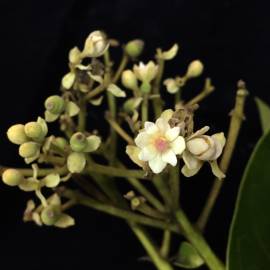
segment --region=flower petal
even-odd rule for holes
[[[133,162],[144,169],[145,169],[146,165],[147,164],[143,161],[139,159],[139,154],[141,151],[141,149],[136,146],[132,145],[128,145],[126,148],[126,152],[127,154]]]
[[[150,135],[145,132],[140,132],[135,139],[135,144],[140,148],[142,148],[148,145],[150,140]]]
[[[156,124],[159,129],[161,133],[165,134],[167,131],[168,130],[170,129],[170,126],[167,121],[163,118],[159,118],[156,120]]]
[[[203,162],[194,157],[189,151],[184,151],[183,155],[183,159],[185,163],[188,168],[188,169],[193,170],[199,167]]]
[[[211,136],[211,137],[214,141],[215,143],[215,147],[216,149],[215,154],[213,158],[213,160],[216,160],[221,154],[223,149],[226,142],[226,139],[223,132],[219,133],[217,133]]]
[[[163,111],[160,117],[167,121],[169,121],[172,117],[174,113],[175,112],[171,109],[166,109],[168,110]]]
[[[218,165],[216,159],[215,161],[209,162],[209,163],[211,167],[211,169],[214,175],[219,179],[225,178],[225,174],[221,171]]]
[[[163,171],[164,168],[166,167],[167,163],[162,160],[161,155],[157,155],[155,158],[149,161],[149,166],[153,172],[157,174]]]
[[[162,160],[167,163],[171,164],[172,166],[176,166],[177,162],[177,159],[175,153],[171,150],[170,149],[166,151],[167,152],[162,153]]]
[[[184,138],[182,136],[178,136],[175,140],[170,143],[170,146],[172,150],[173,150],[176,155],[182,154],[182,153],[185,149],[186,148],[186,144]]]
[[[146,121],[144,125],[145,131],[147,134],[153,134],[157,132],[158,132],[158,128],[155,123],[147,121]]]
[[[203,135],[210,129],[209,126],[204,126],[204,127],[192,134],[188,139],[189,140],[198,136]]]
[[[148,161],[156,157],[158,153],[157,152],[156,148],[154,147],[155,146],[151,144],[143,148],[139,154],[139,156],[138,156],[140,160],[144,161]]]
[[[170,142],[176,139],[179,135],[180,131],[180,127],[174,127],[168,130],[167,131],[165,134],[166,139],[170,141]]]
[[[201,164],[197,167],[193,169],[190,169],[186,166],[188,165],[184,165],[181,170],[182,174],[186,177],[190,177],[195,175],[196,174],[197,174],[201,167],[202,167],[203,163],[199,163]]]

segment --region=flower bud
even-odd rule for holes
[[[215,146],[215,142],[211,137],[206,135],[201,135],[203,136],[196,137],[187,142],[187,148],[191,154],[193,154],[197,158],[200,160],[210,160],[212,159],[214,155],[216,150]]]
[[[82,133],[80,132],[76,132],[78,133],[73,134],[70,140],[70,145],[72,150],[76,152],[80,152],[84,150],[86,148],[87,144],[87,140],[86,136]]]
[[[53,225],[57,222],[61,215],[61,210],[59,205],[50,205],[43,209],[43,211],[41,213],[41,219],[44,224],[49,226]]]
[[[98,57],[104,54],[107,49],[108,49],[109,45],[109,41],[108,41],[106,36],[103,32],[99,31],[94,31],[88,36],[85,42],[84,48],[82,54],[86,57]]]
[[[65,103],[62,97],[61,97],[57,95],[53,95],[53,96],[48,97],[45,102],[45,106],[46,110],[50,112],[51,113],[55,114],[59,114],[63,111],[65,107]]]
[[[24,125],[20,124],[17,124],[10,127],[7,132],[7,136],[10,141],[15,144],[17,144],[19,145],[24,143],[30,140],[29,139],[27,136],[26,136],[24,128]]]
[[[135,40],[130,41],[126,44],[125,49],[126,53],[132,58],[137,58],[142,52],[144,47],[144,43],[143,41],[139,39],[135,39]]]
[[[14,169],[8,169],[6,170],[5,170],[2,176],[2,179],[5,184],[11,186],[16,186],[20,184],[24,179],[24,177],[22,173],[18,170]]]
[[[72,173],[80,173],[84,170],[86,163],[86,161],[85,154],[83,153],[74,152],[70,154],[67,159],[67,164],[68,170]]]
[[[79,49],[77,48],[79,47],[75,47],[69,51],[69,62],[74,65],[76,65],[80,63],[81,61],[81,53]]]
[[[62,150],[66,150],[66,149],[68,145],[68,143],[66,139],[62,137],[58,137],[54,139],[53,142],[54,145]]]
[[[192,78],[200,76],[202,74],[204,67],[201,61],[199,60],[195,60],[193,61],[189,64],[188,69],[186,75],[187,78]]]
[[[24,158],[30,158],[36,156],[40,150],[40,145],[38,143],[32,142],[25,142],[27,143],[23,143],[19,148],[19,155]]]
[[[42,127],[39,123],[35,122],[30,122],[26,124],[24,128],[25,134],[30,138],[35,139],[39,139],[44,137],[44,133]]]
[[[123,71],[121,79],[122,79],[122,84],[128,89],[129,89],[133,90],[138,88],[138,84],[137,79],[134,73],[130,70],[126,70],[124,71]]]
[[[165,85],[167,90],[170,94],[174,94],[177,93],[180,88],[179,85],[176,80],[172,78],[167,78],[169,79],[164,80],[163,84]]]

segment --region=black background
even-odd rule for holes
[[[206,237],[220,257],[224,259],[228,230],[239,183],[244,167],[261,131],[253,98],[258,95],[270,103],[269,90],[269,8],[266,1],[192,1],[188,0],[146,1],[135,0],[85,1],[65,0],[67,1],[1,1],[0,32],[1,97],[0,116],[0,163],[13,166],[22,165],[21,161],[17,156],[17,147],[9,143],[5,135],[7,128],[14,123],[24,123],[30,121],[43,114],[43,101],[49,95],[58,92],[61,76],[67,72],[67,56],[69,49],[77,44],[81,49],[85,37],[92,31],[98,29],[105,30],[110,36],[125,42],[134,38],[143,38],[147,44],[143,58],[149,60],[154,54],[156,47],[168,48],[175,42],[180,43],[180,53],[173,62],[168,62],[169,75],[183,74],[188,63],[194,59],[201,59],[205,65],[205,76],[211,76],[217,91],[202,104],[196,118],[196,126],[210,125],[212,132],[227,130],[229,119],[228,114],[233,106],[237,80],[244,79],[250,92],[246,112],[246,117],[234,157],[224,187],[206,231]],[[21,220],[22,213],[29,195],[0,184],[0,269],[13,269],[20,267],[30,269],[101,269],[153,269],[151,265],[137,261],[139,257],[144,255],[142,248],[124,222],[79,206],[71,211],[77,222],[76,226],[67,230],[44,227],[40,228],[32,224],[24,224]],[[212,182],[213,177],[209,177],[209,169],[206,165],[201,176],[182,181],[182,202],[185,209],[193,220],[198,216],[203,201]],[[203,81],[199,79],[191,83],[184,94],[186,100],[196,94]],[[95,120],[101,116],[96,113],[90,116]],[[116,52],[116,61],[119,56]]]

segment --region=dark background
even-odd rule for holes
[[[147,60],[154,55],[156,47],[168,48],[175,42],[180,43],[180,53],[173,62],[168,62],[169,75],[183,74],[188,63],[194,59],[201,59],[205,65],[205,76],[211,76],[217,91],[202,104],[196,118],[196,126],[210,125],[212,132],[227,130],[229,119],[228,114],[233,106],[237,80],[242,79],[246,81],[250,94],[247,104],[246,117],[234,157],[222,192],[207,228],[206,236],[215,251],[224,259],[228,231],[241,174],[261,131],[253,98],[258,95],[270,103],[269,90],[269,33],[269,7],[266,1],[192,1],[188,0],[144,1],[137,0],[83,1],[68,0],[64,1],[0,1],[0,31],[1,43],[0,58],[1,71],[0,142],[0,163],[13,166],[22,165],[21,161],[17,156],[17,147],[8,142],[5,135],[7,129],[11,124],[28,122],[43,114],[43,102],[48,95],[57,93],[61,78],[67,71],[67,56],[69,49],[76,45],[82,48],[83,42],[89,32],[98,29],[105,30],[110,36],[125,42],[134,38],[142,38],[147,43],[143,57]],[[32,224],[24,224],[21,220],[22,213],[29,195],[0,184],[0,207],[1,211],[0,228],[0,269],[13,269],[20,267],[30,269],[54,269],[58,267],[68,269],[153,269],[151,265],[136,260],[145,253],[124,222],[82,207],[74,209],[70,212],[76,219],[76,226],[67,230],[44,227],[40,228]],[[205,166],[202,176],[182,181],[182,203],[191,218],[195,219],[199,213],[203,201],[214,178],[208,176],[209,168]],[[191,83],[183,97],[187,99],[196,94],[202,78]],[[92,115],[93,119],[98,119],[98,115]]]

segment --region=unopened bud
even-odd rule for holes
[[[32,142],[25,142],[27,143],[23,143],[19,148],[19,155],[24,158],[30,158],[36,156],[40,150],[40,145],[38,143]]]
[[[137,58],[142,52],[144,47],[144,43],[143,41],[139,39],[135,39],[135,40],[130,41],[126,44],[125,49],[126,53],[132,58]]]
[[[39,139],[44,137],[44,133],[42,127],[39,123],[35,122],[30,122],[26,124],[24,128],[25,134],[29,137],[33,139]]]
[[[41,219],[44,224],[50,226],[54,225],[57,222],[61,215],[61,211],[60,206],[56,205],[50,205],[43,209],[43,211],[41,213]]]
[[[17,124],[10,127],[7,132],[7,136],[8,138],[12,143],[20,145],[30,140],[29,139],[27,136],[26,136],[24,128],[24,125],[20,124]]]
[[[55,114],[59,114],[63,111],[65,107],[65,103],[62,97],[61,97],[57,95],[53,95],[53,96],[48,97],[45,102],[45,106],[46,110],[50,112],[51,113]]]
[[[80,173],[84,170],[86,163],[86,161],[85,154],[83,153],[74,152],[70,154],[67,159],[67,164],[68,170],[72,173]]]
[[[122,79],[122,84],[128,89],[129,89],[133,90],[138,88],[138,82],[136,77],[134,73],[130,70],[126,70],[124,71],[123,71],[121,79]]]
[[[98,57],[104,54],[106,50],[107,50],[109,46],[109,42],[105,34],[106,33],[104,33],[100,31],[94,31],[88,36],[85,42],[84,48],[82,54],[83,56],[88,57]]]
[[[200,76],[202,74],[204,67],[201,61],[199,60],[195,60],[193,61],[189,64],[188,69],[186,75],[187,78],[192,78]]]
[[[80,132],[76,132],[78,133],[73,134],[70,140],[70,145],[72,150],[76,152],[80,152],[84,150],[86,148],[87,144],[87,140],[86,136],[82,133]]]
[[[15,169],[8,169],[6,170],[5,170],[2,176],[2,179],[5,184],[11,186],[16,186],[20,184],[24,179],[24,177],[22,173],[19,170]]]
[[[66,150],[67,146],[68,146],[68,142],[65,138],[61,137],[58,137],[54,139],[53,142],[54,145],[62,150]]]
[[[75,47],[69,51],[69,62],[74,65],[76,65],[80,63],[81,61],[81,53],[79,49],[77,48],[79,47]]]

